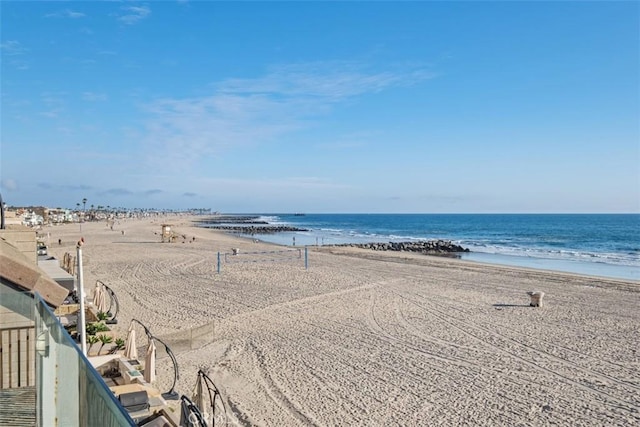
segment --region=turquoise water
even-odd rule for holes
[[[290,232],[256,236],[262,240],[283,245],[292,245],[294,240],[297,246],[382,241],[402,241],[426,239],[442,239],[451,240],[469,249],[470,253],[462,255],[464,259],[495,264],[510,265],[624,279],[640,280],[640,215],[636,214],[314,214],[298,215],[274,214],[260,216],[273,224],[286,224],[309,230],[305,232]]]

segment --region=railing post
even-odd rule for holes
[[[219,275],[221,266],[221,261],[220,252],[218,252],[217,255],[217,272]]]
[[[305,248],[305,269],[308,269],[308,249],[306,245]]]
[[[78,283],[77,287],[79,299],[80,309],[78,324],[80,328],[81,349],[84,356],[87,356],[86,339],[85,299],[83,280],[82,255],[82,250],[81,248],[83,240],[82,238],[78,243],[77,248],[77,257],[78,279]]]

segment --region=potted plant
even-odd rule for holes
[[[105,344],[109,344],[113,342],[113,337],[107,335],[101,334],[97,336],[98,339],[101,343],[101,345],[98,351],[98,354],[99,356]]]
[[[125,341],[121,338],[117,338],[114,343],[115,345],[111,348],[110,353],[110,354],[114,354],[115,353],[119,350],[123,349],[125,345]]]
[[[87,355],[90,355],[91,350],[92,346],[98,342],[99,340],[99,338],[94,335],[88,335],[86,339],[86,341],[89,346],[89,347],[87,350]]]

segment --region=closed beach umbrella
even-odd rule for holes
[[[100,283],[96,283],[94,290],[93,299],[92,304],[93,302],[94,306],[97,306],[99,295],[101,292],[101,288],[99,284]]]
[[[99,291],[97,303],[94,303],[98,312],[106,313],[108,311],[107,300],[107,296],[106,291],[103,286],[99,286]]]
[[[208,389],[204,382],[204,378],[199,371],[196,384],[193,391],[192,398],[193,403],[197,406],[202,415],[203,419],[207,422],[210,422],[210,403]]]
[[[155,381],[156,377],[156,350],[155,341],[151,338],[146,354],[145,359],[144,374],[144,378],[147,383],[151,383]]]
[[[104,290],[100,284],[96,283],[94,290],[93,298],[92,302],[97,311],[103,311],[100,307],[102,304],[102,308],[106,308],[104,307],[105,305],[106,299],[104,295]]]
[[[197,406],[186,396],[182,394],[181,399],[181,407],[180,426],[207,427],[207,424],[204,420]]]
[[[138,356],[136,344],[136,337],[135,330],[132,323],[130,326],[125,344],[124,354],[122,355],[129,360],[137,360]]]

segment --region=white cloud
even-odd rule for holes
[[[0,44],[0,48],[4,53],[6,55],[20,55],[24,54],[28,51],[19,41],[13,40],[9,40]]]
[[[30,67],[28,62],[23,60],[11,60],[10,63],[12,66],[19,70],[26,70]]]
[[[19,56],[24,54],[29,51],[19,41],[13,40],[8,40],[0,44],[0,49],[5,56],[13,57],[9,60],[9,64],[13,67],[19,70],[25,70],[29,69],[29,62],[21,57]]]
[[[82,94],[82,98],[86,101],[95,102],[101,101],[105,101],[109,98],[106,94],[102,93],[89,92],[85,92]]]
[[[354,132],[336,136],[335,140],[325,141],[317,144],[317,148],[320,148],[324,150],[334,150],[339,151],[360,148],[366,146],[368,141],[378,136],[376,132],[366,131],[362,131],[358,132]]]
[[[58,132],[66,135],[70,135],[74,134],[74,130],[72,128],[65,126],[58,126],[56,129]]]
[[[41,115],[48,118],[57,118],[60,113],[64,111],[66,92],[42,92],[41,95],[41,101],[43,105],[46,110],[39,113]]]
[[[73,11],[69,9],[64,10],[56,12],[45,15],[45,17],[50,18],[70,18],[74,19],[81,18],[86,16],[84,13],[80,12]]]
[[[8,191],[14,191],[18,189],[18,185],[16,181],[14,179],[8,178],[0,181],[0,186],[4,189]]]
[[[199,188],[203,193],[209,188],[225,188],[229,194],[286,194],[290,195],[295,194],[303,195],[312,192],[315,194],[336,194],[333,192],[343,192],[353,190],[353,186],[333,182],[328,179],[317,177],[290,177],[279,179],[253,179],[231,178],[206,178],[200,179],[192,183],[195,188]]]
[[[414,84],[434,76],[424,70],[410,69],[397,72],[368,72],[359,64],[334,62],[282,66],[272,69],[266,76],[254,79],[230,79],[214,85],[215,93],[208,97],[177,99],[162,99],[147,105],[150,118],[146,124],[148,153],[169,153],[186,168],[204,156],[211,156],[231,147],[240,147],[256,144],[266,143],[309,126],[309,121],[329,113],[336,103],[367,93],[373,93],[393,87]]]
[[[151,13],[151,9],[147,6],[127,6],[122,8],[125,12],[125,14],[118,17],[118,20],[126,24],[131,25],[136,23],[141,20],[145,18]]]
[[[48,118],[57,118],[62,110],[60,109],[53,109],[51,110],[40,112],[40,116],[41,115]]]
[[[220,94],[209,97],[192,99],[176,100],[167,99],[158,101],[149,107],[153,118],[147,123],[148,143],[152,146],[150,152],[157,153],[168,153],[181,164],[186,167],[204,155],[214,154],[231,146],[246,145],[256,142],[264,141],[294,130],[300,125],[289,117],[291,110],[289,106],[262,96],[252,96],[244,97],[225,94]]]
[[[392,86],[409,85],[430,78],[434,78],[434,74],[421,69],[400,71],[368,72],[361,64],[345,62],[320,62],[316,63],[296,64],[275,67],[264,77],[256,79],[230,79],[219,85],[219,90],[224,92],[241,93],[274,93],[290,96],[319,97],[329,100],[337,100],[365,93],[377,92]]]
[[[25,70],[29,69],[29,63],[22,55],[26,54],[29,50],[23,46],[19,41],[15,40],[8,40],[5,42],[0,44],[0,49],[4,55],[10,57],[9,62],[11,66],[20,70]]]

